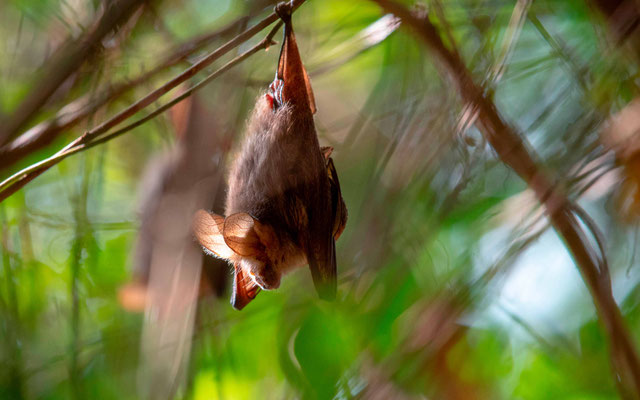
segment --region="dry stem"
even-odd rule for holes
[[[279,18],[274,12],[252,27],[246,30],[174,78],[106,121],[77,138],[52,156],[28,167],[16,173],[0,183],[0,202],[18,190],[54,165],[70,155],[104,142],[138,126],[169,108],[185,98],[222,73],[261,49],[266,48],[271,44],[275,29],[270,32],[267,37],[251,49],[237,57],[193,87],[164,106],[142,119],[105,137],[100,138],[112,128],[134,115],[183,82],[192,77],[229,51],[243,43]],[[294,10],[306,0],[294,0]]]
[[[552,225],[564,241],[573,257],[592,296],[599,318],[605,329],[608,338],[613,366],[618,376],[614,376],[614,381],[620,379],[627,393],[620,393],[625,396],[633,392],[633,398],[640,398],[640,364],[635,346],[625,324],[620,310],[613,297],[608,269],[605,262],[605,255],[599,260],[576,216],[575,210],[580,210],[565,194],[558,190],[551,175],[539,167],[536,156],[516,130],[505,122],[491,99],[486,96],[483,88],[476,85],[464,63],[455,51],[447,48],[443,42],[437,30],[428,17],[420,18],[413,15],[408,9],[392,0],[375,0],[385,11],[393,13],[414,29],[415,33],[425,42],[439,62],[442,70],[454,83],[464,103],[479,111],[476,125],[504,163],[511,167],[529,186],[543,205]],[[584,215],[582,210],[578,215]]]

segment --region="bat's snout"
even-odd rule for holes
[[[269,268],[265,268],[265,270],[258,274],[252,274],[252,277],[256,283],[264,290],[274,290],[280,288],[281,279],[280,275],[275,272]]]

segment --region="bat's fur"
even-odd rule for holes
[[[284,39],[276,76],[268,93],[259,96],[248,126],[246,135],[230,172],[225,217],[201,211],[195,217],[194,232],[202,244],[217,255],[234,263],[235,277],[232,305],[240,309],[255,297],[259,288],[272,289],[279,287],[282,275],[294,268],[308,263],[315,286],[322,298],[331,299],[335,297],[337,283],[336,274],[335,239],[339,236],[346,222],[347,215],[334,166],[330,157],[331,149],[320,150],[313,120],[315,102],[309,80],[300,57],[290,20],[291,4],[279,3],[275,10],[285,23]]]
[[[281,275],[307,263],[304,249],[308,246],[308,238],[303,234],[309,230],[309,210],[317,203],[327,206],[328,183],[323,158],[320,152],[311,114],[293,117],[292,107],[286,104],[273,111],[265,94],[258,98],[240,152],[231,169],[226,209],[227,216],[240,212],[248,213],[263,225],[270,232],[257,232],[265,248],[264,258],[258,260],[244,257],[241,264],[263,289],[273,289],[279,286]],[[327,212],[327,223],[331,218]]]

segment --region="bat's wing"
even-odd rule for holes
[[[316,105],[313,92],[308,75],[301,60],[295,36],[291,22],[291,9],[289,4],[285,3],[281,3],[276,7],[276,11],[285,24],[283,44],[281,50],[277,73],[277,78],[284,81],[284,88],[283,93],[284,101],[292,104],[296,107],[304,108],[310,110],[313,115],[316,111]]]
[[[333,238],[332,228],[333,224],[328,219],[330,212],[324,213],[314,213],[309,225],[308,237],[306,247],[306,253],[313,283],[321,299],[328,300],[333,300],[336,296],[337,278],[336,253],[335,242]],[[330,207],[329,201],[325,201],[324,206]]]
[[[202,246],[220,258],[228,259],[233,255],[233,251],[231,249],[226,243],[223,234],[225,221],[224,217],[202,210],[198,210],[194,216],[192,226],[194,234]]]
[[[321,298],[325,300],[334,300],[336,295],[337,287],[337,269],[336,262],[335,243],[332,235],[325,235],[326,240],[317,241],[307,253],[307,258],[315,288]]]
[[[235,273],[232,296],[231,297],[231,305],[238,310],[243,309],[246,305],[256,297],[260,290],[259,286],[242,270],[241,266],[236,263],[234,265]]]
[[[308,74],[303,64],[301,64],[303,72],[303,77],[305,84],[307,99],[309,103],[310,111],[311,109],[312,114],[315,114],[317,110],[314,93],[312,88]]]
[[[342,197],[338,176],[333,162],[331,158],[327,158],[326,162],[327,166],[327,172],[329,180],[331,193],[331,202],[334,219],[333,220],[333,233],[334,241],[338,239],[342,233],[346,225],[348,214],[346,206]]]
[[[347,209],[342,197],[337,173],[332,160],[329,156],[332,150],[331,148],[321,148],[324,158],[325,156],[328,177],[330,186],[330,200],[333,219],[331,229],[331,234],[327,235],[317,234],[311,239],[312,247],[308,253],[307,257],[315,287],[322,299],[329,300],[334,300],[337,288],[337,269],[336,262],[335,241],[339,238],[345,227],[347,219]],[[312,235],[316,232],[321,232],[323,231],[313,229]]]

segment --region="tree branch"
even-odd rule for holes
[[[38,81],[32,85],[33,89],[11,115],[9,119],[0,124],[0,144],[4,144],[18,133],[34,115],[75,70],[83,63],[90,59],[96,52],[103,38],[107,35],[117,26],[125,23],[139,6],[143,3],[143,0],[120,0],[107,6],[102,16],[88,33],[78,40],[70,40],[58,50],[52,61],[47,61],[47,67],[40,71]]]
[[[189,56],[214,40],[228,35],[239,29],[244,29],[249,18],[248,16],[243,16],[220,29],[194,38],[183,43],[164,57],[162,62],[150,70],[131,80],[113,85],[96,96],[84,96],[70,103],[61,109],[55,117],[51,119],[38,124],[20,135],[10,142],[0,147],[0,170],[7,168],[33,152],[52,143],[63,132],[74,126],[105,105],[115,100],[142,83],[146,82],[154,76],[163,71],[182,62]]]
[[[447,74],[456,87],[464,103],[472,105],[479,113],[476,125],[494,149],[501,160],[515,171],[529,186],[543,205],[552,224],[565,243],[573,257],[591,294],[600,320],[606,331],[611,353],[613,366],[619,376],[614,376],[614,381],[620,379],[626,391],[633,393],[633,398],[640,398],[640,364],[635,346],[625,324],[621,313],[613,297],[606,263],[600,263],[574,213],[578,208],[554,184],[554,179],[539,167],[536,155],[515,129],[508,125],[501,116],[492,100],[486,96],[484,90],[473,82],[470,73],[456,52],[446,47],[435,27],[427,18],[417,18],[408,9],[392,0],[373,0],[386,11],[395,14],[413,29],[420,39],[425,42],[439,63],[443,72]]]
[[[90,143],[98,138],[120,123],[134,115],[183,82],[192,77],[228,52],[246,41],[279,18],[275,11],[258,23],[240,34],[183,72],[111,118],[77,138],[52,156],[28,167],[16,173],[0,183],[0,202],[1,202],[51,167],[70,155],[91,147]],[[274,29],[266,38],[251,49],[218,70],[204,80],[208,82],[247,57],[262,48],[268,47],[275,33]],[[145,118],[109,136],[108,140],[136,127],[150,118]],[[293,0],[293,10],[297,9],[306,0]],[[180,95],[169,104],[173,105],[187,97]],[[151,114],[155,116],[170,107],[165,106]],[[203,86],[196,85],[191,92],[198,89]]]
[[[115,120],[122,120],[127,119],[123,115],[133,115],[133,109],[138,110],[139,105],[145,101],[152,102],[167,91],[163,91],[170,83],[178,81],[185,75],[195,75],[194,68],[198,66],[198,71],[207,65],[200,65],[204,60],[189,69],[136,103],[92,130],[87,132],[50,157],[26,168],[16,173],[0,183],[0,203],[5,199],[54,165],[71,155],[85,150],[110,140],[137,127],[165,111],[203,87],[212,80],[260,50],[268,48],[273,42],[273,37],[281,25],[279,22],[264,39],[250,49],[235,58],[177,97],[152,112],[148,115],[106,136],[101,136],[108,128],[117,124]],[[230,42],[242,43],[236,40],[261,25],[258,24],[224,45],[228,47]],[[306,0],[298,0],[297,4],[300,4]],[[269,18],[268,16],[263,22]]]

